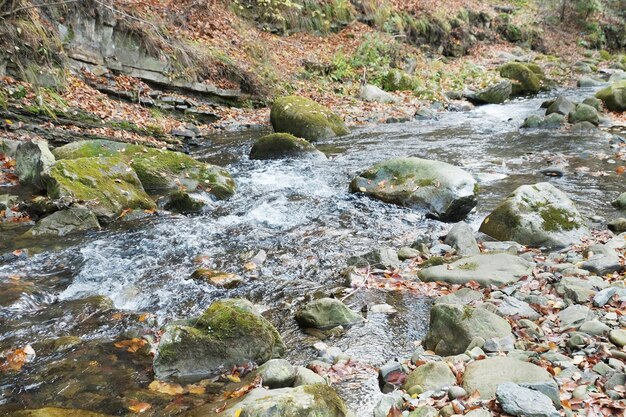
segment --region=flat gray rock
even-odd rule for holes
[[[496,397],[502,408],[505,412],[514,416],[527,417],[559,417],[559,414],[549,397],[540,392],[509,382],[498,385],[496,392]]]
[[[421,270],[418,275],[421,280],[427,282],[440,281],[455,284],[464,284],[474,280],[482,286],[489,286],[493,285],[498,286],[510,284],[519,281],[521,278],[530,274],[535,264],[513,255],[502,253],[496,253],[494,254],[484,254],[463,258],[450,264],[435,266]]]

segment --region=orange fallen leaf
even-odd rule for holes
[[[118,348],[127,348],[127,351],[131,353],[135,353],[136,352],[146,345],[146,340],[137,338],[131,338],[133,339],[126,340],[119,342],[114,343],[114,346]]]
[[[140,402],[132,401],[130,406],[127,408],[131,411],[137,413],[142,413],[147,411],[152,408],[151,404],[144,402]]]
[[[149,384],[148,389],[153,391],[170,395],[179,395],[184,393],[185,391],[181,385],[176,383],[171,383],[163,381],[155,380]]]
[[[624,174],[622,173],[626,172],[626,166],[620,166],[616,168],[616,173],[619,175]]]

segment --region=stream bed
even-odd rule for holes
[[[169,398],[162,398],[145,390],[152,379],[150,357],[116,348],[111,341],[131,338],[146,328],[155,328],[172,320],[200,314],[214,299],[242,296],[267,308],[268,317],[281,333],[287,347],[286,359],[302,366],[316,357],[312,344],[317,340],[301,331],[292,316],[296,308],[315,293],[331,294],[342,282],[347,259],[381,246],[409,246],[419,235],[444,235],[449,225],[426,219],[422,213],[348,193],[348,185],[354,175],[376,162],[393,157],[413,156],[444,161],[462,167],[477,177],[480,184],[479,204],[467,219],[476,230],[489,211],[518,186],[548,180],[575,201],[583,215],[611,218],[615,214],[609,203],[624,189],[624,179],[615,174],[614,150],[608,132],[574,132],[570,130],[519,130],[525,117],[543,112],[538,108],[546,96],[481,107],[466,113],[441,113],[437,119],[357,128],[348,136],[316,144],[328,157],[327,161],[251,161],[246,157],[254,140],[265,132],[217,135],[194,150],[194,157],[226,167],[238,183],[237,194],[229,200],[211,204],[204,214],[189,216],[162,214],[143,220],[123,222],[98,232],[71,238],[29,243],[30,256],[0,266],[0,352],[31,344],[38,356],[18,372],[0,373],[0,412],[16,408],[34,408],[49,405],[87,409],[117,415],[128,413],[126,398],[144,398],[154,406],[145,415],[173,415]],[[431,299],[400,291],[366,290],[347,298],[346,303],[356,311],[373,304],[388,303],[398,310],[396,315],[370,314],[367,321],[348,330],[342,337],[325,341],[373,368],[391,359],[409,356],[426,332]],[[338,386],[338,391],[358,416],[369,416],[380,395],[375,374]],[[189,277],[199,265],[240,275],[245,283],[233,289],[216,288]],[[0,239],[0,252],[13,251],[24,243],[15,236],[6,235]],[[268,256],[261,267],[251,272],[244,265],[261,250]],[[564,93],[577,101],[592,94],[592,90],[571,90]],[[540,170],[558,166],[565,174],[559,178],[545,176]]]

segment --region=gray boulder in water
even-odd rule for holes
[[[525,185],[518,188],[489,214],[480,226],[480,231],[496,239],[503,241],[508,241],[512,240],[524,245],[537,246],[545,246],[551,248],[562,248],[578,242],[585,236],[589,236],[590,232],[573,202],[562,192],[549,183],[544,182],[531,185]]]
[[[393,159],[379,163],[362,172],[350,183],[350,192],[362,192],[372,197],[386,202],[408,207],[427,210],[427,216],[444,221],[458,221],[464,218],[475,206],[477,202],[478,187],[474,178],[467,172],[455,166],[443,162],[412,157]]]

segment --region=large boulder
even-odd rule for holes
[[[61,160],[56,162],[49,171],[44,180],[48,194],[52,198],[57,199],[62,198],[76,202],[92,210],[99,219],[106,222],[112,221],[126,209],[144,209],[151,210],[155,208],[155,204],[145,192],[135,172],[121,158],[97,158],[81,158],[70,160]]]
[[[481,254],[469,257],[462,258],[450,264],[433,266],[422,270],[417,274],[421,280],[427,282],[439,281],[454,284],[465,284],[471,281],[475,281],[482,286],[487,287],[493,285],[498,286],[510,284],[519,281],[522,277],[530,275],[535,264],[519,257],[510,254],[502,253],[494,253],[492,254]]]
[[[322,298],[313,301],[307,304],[297,312],[295,317],[297,322],[303,327],[325,329],[331,328],[336,326],[351,325],[363,321],[363,317],[359,314],[351,310],[340,301],[332,298]]]
[[[487,216],[480,227],[480,231],[496,239],[503,241],[515,241],[521,244],[535,246],[545,246],[551,248],[561,248],[579,242],[582,237],[590,234],[582,217],[570,199],[562,192],[550,184],[545,182],[532,185],[525,185],[518,188]]]
[[[271,107],[270,118],[271,123],[275,131],[279,133],[284,132],[311,141],[323,140],[337,136],[347,135],[349,131],[340,117],[327,108],[307,98],[298,96],[285,96],[275,100]]]
[[[314,417],[345,417],[349,415],[348,411],[343,401],[331,387],[321,384],[299,386],[295,388],[285,388],[270,390],[262,388],[257,388],[251,391],[241,400],[234,403],[218,414],[217,417],[230,417],[234,416],[249,417],[303,417],[307,416]],[[209,403],[187,413],[186,417],[202,417],[213,415],[216,408],[216,403]]]
[[[172,323],[166,326],[159,343],[153,365],[156,377],[162,379],[200,380],[235,366],[253,362],[261,364],[273,358],[281,357],[285,349],[280,335],[271,323],[257,313],[250,302],[240,299],[229,299],[214,302],[200,317]]]
[[[286,133],[277,133],[264,136],[255,142],[250,152],[250,159],[254,160],[277,159],[305,159],[309,158],[326,159],[325,155],[314,147],[312,144],[305,140]]]
[[[540,77],[527,66],[519,62],[509,62],[500,68],[500,75],[505,78],[515,81],[512,87],[513,94],[536,93],[540,91],[541,87],[541,82]]]
[[[429,362],[418,367],[410,373],[407,377],[404,387],[407,391],[411,391],[410,394],[419,394],[425,391],[435,390],[436,391],[445,387],[449,387],[456,384],[456,377],[446,362]]]
[[[552,376],[544,369],[536,365],[516,359],[505,357],[493,357],[487,359],[476,361],[470,364],[466,367],[463,379],[463,387],[468,393],[472,394],[477,391],[480,393],[480,397],[484,399],[489,399],[494,397],[496,392],[497,386],[503,383],[510,382],[521,384],[527,384],[547,382],[552,382]]]
[[[99,229],[100,226],[96,216],[92,211],[86,208],[74,207],[65,210],[60,210],[38,221],[36,225],[25,233],[29,236],[64,236],[73,233],[81,232],[93,229]]]
[[[371,167],[354,178],[350,185],[350,192],[362,192],[382,201],[412,208],[426,209],[428,216],[445,221],[457,221],[462,219],[475,207],[477,200],[478,187],[476,182],[470,174],[459,168],[443,162],[412,157],[394,159],[382,162]]]
[[[195,160],[190,156],[182,153],[136,145],[103,140],[74,142],[55,149],[53,153],[57,159],[65,160],[86,157],[95,157],[99,156],[120,158],[127,162],[136,172],[145,190],[150,193],[163,194],[172,191],[176,191],[183,187],[190,191],[200,190],[205,191],[220,199],[228,198],[234,194],[236,186],[234,181],[227,171],[220,167]]]
[[[511,336],[511,327],[505,319],[483,308],[439,303],[433,306],[430,313],[429,329],[424,342],[426,348],[434,351],[441,356],[457,355],[465,352],[470,343],[476,338],[481,338],[485,340],[493,338],[502,338]]]
[[[20,143],[16,150],[15,157],[15,173],[18,177],[21,183],[35,186],[41,189],[45,188],[43,178],[55,162],[55,158],[49,149],[46,141],[29,141]]]
[[[621,112],[626,111],[626,80],[616,82],[605,88],[596,93],[596,97],[604,102],[604,104],[608,110],[617,112]]]

